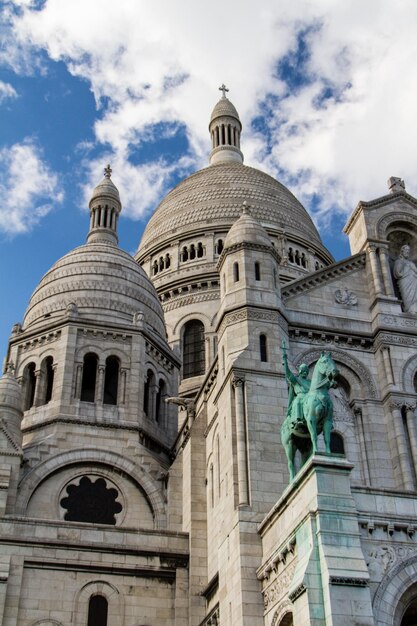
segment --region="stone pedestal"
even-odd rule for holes
[[[369,576],[361,547],[356,508],[351,492],[349,475],[353,466],[340,457],[316,455],[309,460],[262,523],[259,530],[263,540],[264,560],[257,573],[263,580],[265,604],[271,620],[275,618],[280,624],[279,609],[285,605],[285,611],[292,613],[294,626],[370,626],[374,624],[369,586]],[[281,590],[280,577],[288,579],[284,594],[276,598],[276,607],[269,602],[273,596],[268,590],[274,585]],[[269,582],[276,575],[276,581]],[[289,570],[292,576],[288,581]]]

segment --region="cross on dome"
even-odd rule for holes
[[[229,91],[228,87],[227,89],[224,83],[219,88],[219,90],[223,93],[222,97],[225,98],[226,98],[226,92],[230,92]]]
[[[111,178],[112,170],[110,166],[110,164],[109,163],[105,169],[104,167],[104,176],[109,179]]]

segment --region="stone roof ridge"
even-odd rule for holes
[[[366,253],[362,252],[342,260],[315,272],[282,286],[282,296],[285,300],[292,296],[315,288],[337,277],[342,276],[359,269],[365,265],[366,261]]]

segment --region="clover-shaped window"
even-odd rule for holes
[[[113,487],[108,487],[106,481],[102,478],[98,478],[93,482],[91,478],[87,476],[83,476],[77,484],[73,482],[66,487],[67,496],[60,500],[60,504],[66,511],[64,519],[68,521],[88,522],[99,524],[116,524],[116,514],[121,512],[123,507],[121,503],[117,501],[119,494],[117,490]]]

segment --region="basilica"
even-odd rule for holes
[[[393,176],[379,198],[358,203],[344,229],[350,241],[351,256],[335,263],[305,208],[286,187],[264,172],[244,165],[239,114],[224,90],[208,122],[211,147],[208,166],[185,179],[165,197],[150,218],[134,258],[118,247],[117,231],[124,193],[114,185],[110,166],[91,195],[87,241],[57,261],[35,288],[21,322],[13,325],[0,386],[0,624],[7,626],[417,626],[417,267],[417,199],[407,193],[404,181]],[[314,455],[294,450],[293,467],[288,462],[280,431],[299,388],[311,383],[323,353],[333,359],[339,376],[329,392],[333,416],[327,451],[321,433]]]

